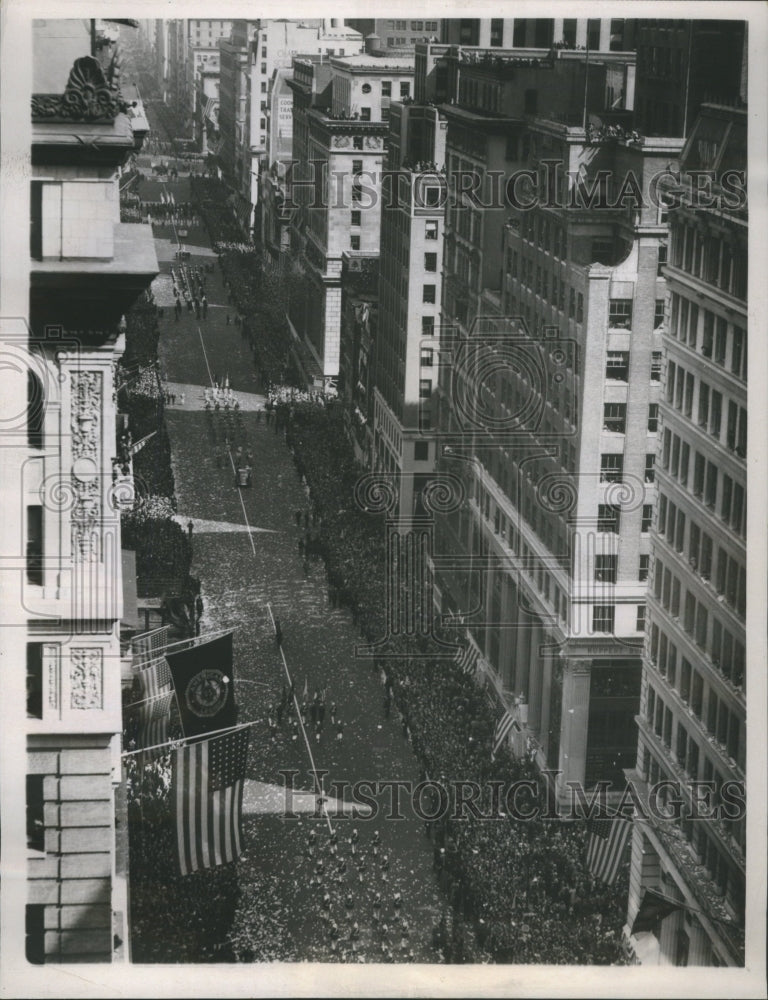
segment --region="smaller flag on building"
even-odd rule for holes
[[[175,695],[172,689],[167,692],[131,706],[128,721],[128,733],[130,738],[135,744],[137,748],[155,747],[168,742],[172,707]]]
[[[468,676],[473,676],[476,672],[478,660],[480,655],[479,650],[471,643],[457,652],[455,659],[456,664],[463,673]]]
[[[242,853],[242,798],[250,731],[250,725],[239,729],[185,746],[176,751],[173,756],[171,796],[173,805],[180,873],[187,875],[200,869],[216,867],[237,860]]]
[[[497,753],[512,731],[521,732],[520,727],[516,719],[508,709],[504,715],[497,723],[495,727],[492,754],[494,760]]]
[[[172,690],[172,678],[167,660],[162,656],[148,663],[141,669],[136,672],[135,677],[138,684],[138,698],[142,700],[155,698]]]
[[[631,929],[631,934],[655,931],[662,920],[672,913],[683,908],[682,904],[665,896],[661,893],[653,889],[647,889],[644,894],[638,911]]]
[[[156,658],[168,644],[168,626],[163,626],[134,637],[131,641],[131,645],[134,664],[138,665],[143,662]],[[132,448],[131,455],[136,452]]]
[[[632,822],[619,816],[592,817],[587,823],[588,838],[586,864],[589,870],[597,878],[609,885],[614,884],[632,829]]]

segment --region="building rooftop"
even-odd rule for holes
[[[383,50],[380,54],[372,53],[362,53],[343,57],[337,56],[331,57],[331,62],[336,67],[362,71],[371,70],[379,72],[385,71],[414,73],[414,61],[413,56],[392,56]]]

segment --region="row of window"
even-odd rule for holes
[[[701,718],[702,698],[701,678],[693,670],[693,682],[690,665],[682,657],[682,670],[679,678],[677,674],[678,651],[673,642],[656,623],[652,622],[650,630],[648,650],[651,663],[673,688],[677,689],[684,701],[690,705],[695,714]],[[713,620],[713,638],[710,659],[720,675],[739,689],[743,687],[745,674],[745,646],[717,619]]]
[[[410,30],[417,31],[428,31],[436,32],[438,29],[438,21],[430,21],[412,20],[410,23]],[[407,30],[407,24],[406,20],[388,20],[387,25],[390,30]]]
[[[746,302],[748,281],[748,267],[746,247],[734,239],[724,238],[713,233],[701,234],[695,225],[677,224],[672,228],[672,261],[675,266],[699,278],[706,283]]]
[[[699,427],[741,458],[746,458],[747,440],[747,411],[732,400],[728,400],[727,419],[723,442],[723,394],[701,379],[698,380],[698,394],[696,394],[696,377],[679,364],[669,360],[667,367],[666,384],[666,398],[668,403],[690,420],[694,419],[694,396],[696,395],[696,421]]]
[[[746,502],[744,486],[720,470],[716,463],[708,461],[699,451],[694,451],[694,460],[691,490],[694,496],[702,501],[738,534],[744,537],[746,532]],[[669,428],[664,428],[661,461],[664,469],[684,487],[689,487],[690,446]]]
[[[626,414],[627,404],[622,402],[604,403],[603,412],[603,429],[610,432],[622,434],[626,433]],[[656,432],[658,425],[658,404],[649,404],[647,426],[648,432]],[[653,471],[655,456],[650,455],[646,457],[646,473],[649,469]],[[652,482],[654,477],[651,473],[650,478],[646,478],[646,482]]]
[[[723,853],[723,849],[707,831],[708,823],[683,818],[678,826],[687,842],[691,844],[701,860],[703,866],[743,923],[745,890],[743,877]],[[708,757],[704,755],[703,764],[699,770],[701,780],[714,783],[714,791],[710,799],[710,805],[717,805],[721,799],[721,791],[724,781],[723,776],[716,770]],[[642,766],[643,777],[652,786],[672,777],[659,764],[653,756],[643,749]],[[730,832],[736,842],[743,847],[745,843],[745,823],[743,819],[730,824]],[[678,947],[676,958],[676,965],[687,964],[688,943]],[[692,762],[699,769],[698,747]],[[686,767],[689,774],[695,773]]]
[[[745,381],[747,376],[747,336],[744,327],[729,323],[723,318],[674,293],[671,300],[671,317],[669,333],[693,350],[697,350],[705,357]]]

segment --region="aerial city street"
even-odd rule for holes
[[[744,21],[513,18],[420,20],[35,20],[31,218],[30,353],[26,437],[13,453],[25,501],[26,591],[15,614],[26,631],[28,891],[25,952],[29,962],[237,963],[278,962],[745,966],[746,720],[747,31]],[[60,476],[74,499],[63,506],[52,477]]]

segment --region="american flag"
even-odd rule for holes
[[[467,675],[470,676],[475,674],[478,660],[480,655],[479,650],[471,643],[465,647],[458,651],[455,657],[455,661],[462,672]]]
[[[153,747],[168,742],[170,717],[175,696],[174,691],[170,691],[145,700],[132,707],[129,719],[129,731],[137,747],[142,748]]]
[[[242,853],[241,840],[242,798],[250,731],[250,725],[234,731],[180,748],[174,755],[173,764],[172,793],[180,872],[185,876],[202,868],[212,868],[236,860]]]
[[[164,657],[160,657],[139,670],[135,675],[139,688],[139,698],[144,699],[151,699],[169,692],[173,687],[172,676],[167,661]]]
[[[512,730],[520,731],[520,727],[517,721],[508,709],[502,718],[497,722],[494,733],[494,737],[492,753],[492,758],[495,758],[495,756]]]
[[[167,625],[134,637],[131,641],[134,665],[156,658],[167,645],[169,629]]]
[[[632,822],[617,816],[611,817],[595,817],[590,819],[587,826],[588,838],[586,864],[593,875],[609,885],[614,884],[632,828]]]

